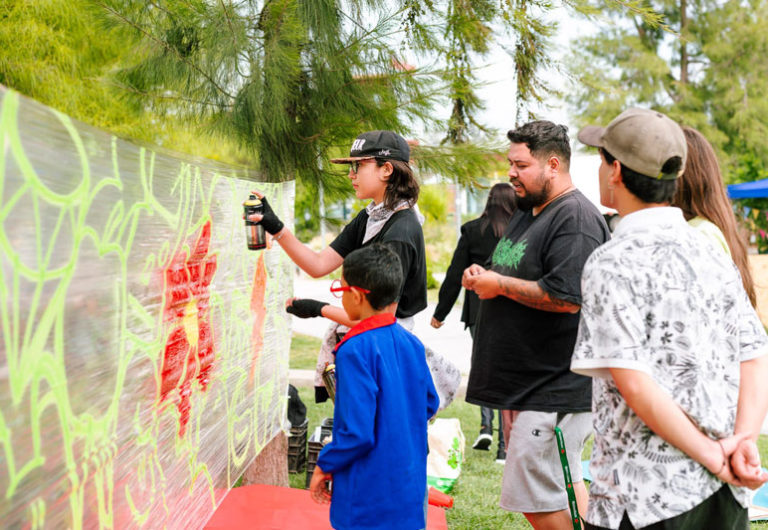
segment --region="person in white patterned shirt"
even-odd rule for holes
[[[768,337],[743,288],[737,268],[724,252],[716,250],[707,238],[687,225],[681,211],[669,205],[686,157],[686,141],[679,126],[660,112],[629,108],[605,128],[590,126],[578,132],[582,143],[600,148],[602,162],[599,171],[601,203],[616,209],[622,217],[611,241],[598,248],[588,259],[582,277],[582,304],[579,331],[571,366],[572,371],[593,377],[593,407],[595,439],[590,470],[593,477],[586,521],[587,529],[747,529],[747,487],[757,488],[768,479],[761,469],[755,441],[768,407]]]

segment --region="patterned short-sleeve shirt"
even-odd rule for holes
[[[702,431],[715,440],[733,434],[739,389],[740,363],[768,353],[768,338],[744,291],[738,271],[728,256],[695,230],[688,226],[678,208],[651,208],[626,215],[609,241],[590,256],[583,271],[581,319],[571,370],[593,377],[593,405],[595,437],[590,471],[593,477],[587,520],[598,527],[617,528],[625,511],[635,527],[642,527],[686,512],[717,491],[723,484],[699,464],[652,432],[626,404],[610,375],[609,368],[635,369],[649,374],[662,389],[668,393]],[[735,497],[746,507],[746,491],[734,490]]]

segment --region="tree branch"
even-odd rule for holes
[[[170,46],[164,41],[156,37],[139,25],[111,7],[102,2],[97,1],[96,4],[101,6],[105,10],[118,18],[167,50],[171,51],[177,58],[180,61],[188,65],[199,73],[220,92],[229,98],[234,100],[234,96],[227,91],[222,87],[206,72],[201,69],[198,65],[193,62],[188,60],[179,54],[178,50]]]
[[[205,107],[211,107],[219,109],[230,109],[234,106],[231,104],[219,104],[206,101],[195,100],[195,99],[179,95],[173,95],[175,96],[159,93],[155,93],[148,91],[138,89],[135,87],[114,81],[109,81],[110,84],[121,89],[143,96],[154,99],[163,100],[182,101]]]
[[[231,33],[235,44],[239,45],[236,34],[233,27],[232,22],[226,7],[223,0],[219,0],[219,2],[225,15]]]

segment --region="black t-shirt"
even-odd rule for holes
[[[385,243],[399,256],[403,269],[404,282],[401,288],[401,293],[396,313],[397,318],[410,317],[427,307],[425,246],[422,229],[413,209],[407,208],[394,213],[382,228],[380,232],[364,244],[363,243],[368,216],[366,209],[361,210],[330,245],[342,258],[354,250],[375,243]]]
[[[591,379],[571,372],[570,363],[578,328],[579,314],[558,313],[533,309],[503,296],[481,301],[477,319],[467,397],[468,402],[495,408],[552,412],[578,412],[591,410]],[[581,305],[580,279],[584,263],[594,249],[609,239],[609,231],[602,216],[583,194],[576,190],[553,201],[537,217],[528,212],[517,210],[491,257],[491,269],[501,274],[534,281],[552,297]]]

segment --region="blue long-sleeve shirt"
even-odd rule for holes
[[[427,422],[436,412],[439,402],[425,358],[424,347],[418,339],[395,322],[394,316],[388,313],[377,315],[362,321],[347,334],[337,349],[336,366],[337,381],[332,441],[321,450],[317,464],[323,471],[333,474],[333,487],[330,516],[332,526],[337,529],[420,529],[425,527],[424,502],[426,488]]]

